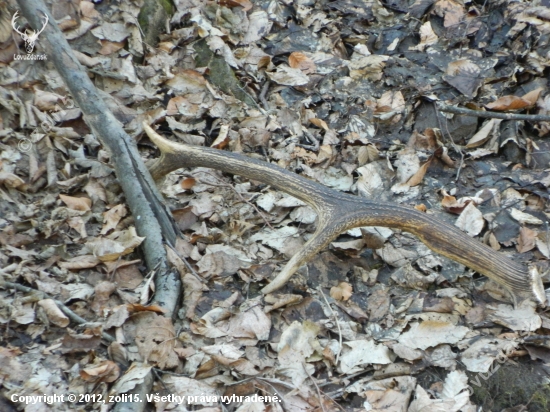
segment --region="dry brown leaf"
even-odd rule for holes
[[[488,242],[492,249],[499,251],[501,248],[500,244],[496,238],[496,236],[491,232],[489,235]]]
[[[518,239],[518,243],[516,247],[519,253],[524,253],[531,250],[535,248],[538,232],[525,227],[521,227]]]
[[[446,71],[446,75],[442,77],[446,82],[450,84],[467,97],[472,98],[476,95],[478,90],[484,82],[482,77],[480,76],[481,70],[479,66],[467,59],[462,59],[449,63]]]
[[[104,235],[113,230],[114,230],[122,218],[126,216],[127,212],[125,205],[121,204],[115,206],[108,211],[103,214],[104,220],[104,224],[102,229],[100,233]]]
[[[222,125],[220,128],[219,134],[212,144],[211,147],[213,148],[220,149],[220,150],[226,147],[230,140],[229,135],[229,126],[227,125]]]
[[[456,214],[460,214],[471,202],[475,205],[481,204],[483,201],[483,199],[476,197],[464,197],[457,200],[454,196],[450,196],[445,190],[442,190],[443,198],[441,202],[442,207],[448,212]]]
[[[4,171],[0,171],[0,184],[4,184],[7,187],[16,188],[20,188],[24,186],[25,185],[25,181],[16,175],[12,173],[9,173]]]
[[[135,341],[138,348],[139,352],[143,359],[152,364],[157,364],[160,369],[169,369],[178,366],[179,362],[177,354],[173,350],[177,342],[175,331],[172,321],[168,318],[158,315],[154,312],[146,311],[133,316],[134,318],[139,317],[136,326],[136,336]]]
[[[69,209],[80,211],[89,211],[91,208],[92,202],[89,198],[81,197],[74,197],[61,194],[59,196],[62,201],[66,204]]]
[[[47,316],[49,321],[55,325],[61,327],[67,327],[70,322],[69,318],[61,311],[55,302],[51,299],[39,300],[38,305],[42,307]]]
[[[536,240],[536,242],[537,248],[542,255],[548,259],[550,259],[550,238],[549,240],[547,236],[548,236],[546,232],[539,233],[539,234]]]
[[[114,232],[107,238],[97,238],[87,243],[88,249],[93,251],[94,256],[95,256],[102,261],[114,261],[125,255],[131,253],[144,239],[144,237],[139,237],[136,232],[134,227],[130,227],[129,229],[122,231]]]
[[[403,112],[405,109],[405,102],[403,94],[399,91],[387,91],[382,94],[382,96],[376,101],[377,107],[375,110],[375,114],[387,112],[391,111],[397,113]]]
[[[318,163],[324,162],[326,160],[332,159],[333,155],[333,151],[332,146],[328,145],[321,145],[319,148],[319,152],[317,158],[315,162]]]
[[[124,41],[120,42],[114,42],[106,40],[100,40],[100,42],[102,46],[98,53],[102,55],[109,55],[118,51],[124,47],[125,43]]]
[[[485,106],[488,109],[496,111],[518,110],[534,105],[529,101],[522,98],[522,97],[507,95],[508,96],[503,96]]]
[[[289,66],[292,68],[299,69],[306,74],[315,73],[316,69],[316,66],[314,62],[302,52],[292,52],[289,57]]]
[[[269,56],[262,56],[259,60],[257,66],[258,70],[264,69],[269,67],[271,63],[271,57]]]
[[[80,372],[80,376],[84,381],[89,382],[96,382],[94,383],[103,382],[113,382],[119,378],[120,374],[120,369],[116,363],[112,361],[108,360],[104,360],[98,364],[87,368],[82,369]]]
[[[165,42],[159,42],[157,46],[159,49],[167,53],[171,53],[176,46],[173,42],[167,41]]]
[[[276,83],[281,85],[292,86],[301,86],[305,85],[309,82],[309,78],[304,72],[299,69],[292,68],[289,66],[282,64],[277,67],[275,72],[270,72],[266,73],[271,80]]]
[[[352,287],[349,283],[345,282],[340,282],[338,286],[335,286],[331,288],[330,292],[330,296],[335,299],[338,300],[343,301],[347,301],[352,295]]]
[[[316,118],[313,118],[309,119],[309,121],[316,126],[326,131],[330,129],[329,128],[325,121],[321,119]]]
[[[242,7],[244,12],[246,12],[253,8],[253,4],[251,1],[247,0],[219,0],[219,4],[223,6],[232,7]]]
[[[58,94],[37,89],[34,89],[34,105],[43,111],[59,111],[61,104],[65,101],[65,97]]]
[[[169,100],[167,105],[166,114],[167,116],[171,116],[179,114],[179,108],[178,110],[179,105],[187,101],[186,97],[184,96],[175,96]]]
[[[454,28],[464,19],[465,13],[464,6],[458,2],[453,0],[438,0],[433,8],[433,12],[439,16],[444,18],[444,27],[449,28]]]
[[[510,215],[516,220],[520,223],[525,224],[541,225],[543,222],[542,220],[530,214],[521,211],[515,208],[510,208]]]
[[[541,87],[529,92],[522,96],[522,100],[523,99],[529,102],[531,106],[535,105],[541,93],[541,92],[545,89]]]
[[[433,30],[430,22],[428,21],[421,26],[419,32],[421,42],[416,46],[410,47],[409,50],[415,50],[422,51],[428,46],[437,43],[438,37]]]
[[[195,185],[196,181],[196,179],[194,178],[186,178],[182,180],[181,179],[180,184],[181,188],[186,190],[190,189]]]
[[[459,228],[467,233],[471,236],[476,236],[480,233],[484,226],[485,222],[483,218],[482,214],[474,205],[474,203],[469,203],[459,216],[455,224]]]
[[[58,262],[57,265],[62,268],[70,270],[78,270],[83,269],[92,268],[96,266],[102,262],[96,257],[92,255],[84,255],[82,256],[77,256],[70,259],[64,262]]]
[[[498,127],[502,121],[502,119],[491,119],[485,123],[480,129],[468,142],[466,146],[468,148],[475,148],[481,146],[487,142],[494,135],[498,132]]]
[[[421,183],[430,165],[433,158],[432,156],[431,158],[422,165],[418,170],[407,182],[409,186],[413,187]]]
[[[144,312],[149,311],[161,314],[167,313],[167,310],[157,305],[150,305],[132,304],[128,304],[126,305],[130,314],[138,312]]]

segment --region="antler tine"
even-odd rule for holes
[[[373,201],[333,190],[274,165],[238,154],[205,147],[191,146],[172,142],[155,133],[148,125],[143,123],[144,130],[161,151],[161,157],[148,166],[155,179],[181,167],[208,167],[243,176],[269,184],[307,203],[315,209],[318,215],[317,230],[303,248],[296,253],[271,283],[262,290],[263,293],[270,293],[283,286],[299,267],[305,263],[341,233],[354,227],[367,226],[383,226],[397,228],[416,235],[424,244],[434,251],[473,269],[505,287],[510,293],[515,303],[525,300],[533,300],[541,304],[547,302],[541,279],[535,267],[528,270],[520,263],[508,258],[464,233],[456,227],[434,217],[405,206],[392,203]]]
[[[13,16],[12,19],[11,24],[12,22],[12,26],[17,33],[21,35],[23,35],[25,34],[20,31],[19,31],[18,27],[17,27],[15,22],[18,16],[18,12],[20,11],[16,11]]]
[[[47,25],[49,20],[49,18],[47,14],[44,14],[44,22],[43,26],[40,31],[36,32],[35,35],[37,36],[43,32]]]

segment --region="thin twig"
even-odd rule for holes
[[[523,120],[537,122],[545,121],[550,122],[550,115],[533,115],[527,114],[505,113],[490,111],[473,110],[455,106],[451,106],[440,103],[437,103],[437,107],[440,111],[444,112],[457,114],[474,117],[487,118],[493,118],[507,120]]]
[[[199,281],[204,282],[204,279],[197,274],[197,273],[189,263],[185,257],[178,252],[175,248],[168,244],[166,246],[170,248],[177,256],[180,260],[182,260],[185,265],[192,275],[194,275]]]
[[[304,127],[303,131],[307,138],[312,144],[308,145],[298,143],[298,144],[295,145],[303,148],[314,152],[315,152],[319,151],[320,143],[318,139],[310,132],[306,129]]]
[[[277,384],[281,384],[285,383],[281,381],[277,382],[272,382],[276,380],[264,378],[257,377],[256,379],[265,382],[265,384],[269,385],[277,395],[283,404],[283,410],[285,410],[286,404],[284,397],[278,390],[274,385],[274,383]],[[262,388],[259,388],[262,390],[267,393],[269,393],[268,391]],[[291,387],[289,388],[293,390],[297,388]]]
[[[448,129],[448,122],[446,122],[445,127],[451,143],[452,144],[454,149],[460,154],[461,158],[460,163],[457,170],[455,181],[456,182],[458,181],[460,174],[462,168],[464,163],[464,155],[460,147],[455,143],[453,138],[451,134]],[[439,114],[437,111],[437,106],[435,102],[434,103],[433,108],[434,106],[435,115],[442,134],[443,132],[442,126]]]
[[[344,412],[346,412],[346,410],[337,402],[326,394],[321,392],[320,388],[316,381],[314,379],[309,373],[306,368],[306,366],[304,362],[302,362],[302,367],[303,365],[304,370],[315,386],[318,394],[321,407],[324,412],[326,412],[326,410],[322,399],[322,395],[324,395],[329,399],[340,409]]]
[[[79,316],[71,310],[60,301],[52,298],[46,293],[33,288],[32,288],[15,283],[6,281],[0,281],[0,287],[8,287],[27,293],[31,293],[35,294],[42,299],[52,299],[59,308],[62,311],[73,321],[78,324],[82,325],[91,323]],[[114,342],[115,340],[112,336],[102,331],[102,338],[110,342]]]
[[[270,84],[270,80],[266,80],[262,87],[261,91],[259,95],[259,99],[264,107],[265,110],[268,111],[270,110],[269,104],[266,98],[267,93],[269,89]]]
[[[124,193],[126,202],[134,218],[137,233],[145,238],[141,246],[147,268],[150,270],[160,262],[159,274],[155,279],[155,302],[169,311],[172,315],[176,313],[181,292],[181,282],[178,275],[166,262],[166,253],[163,243],[174,243],[179,234],[173,218],[166,206],[160,193],[143,162],[137,148],[136,142],[130,137],[108,107],[86,71],[78,60],[43,0],[18,0],[21,12],[33,28],[41,27],[43,16],[49,16],[49,22],[41,37],[41,44],[59,72],[75,102],[82,112],[85,122],[105,148],[111,153],[111,160],[119,183]]]
[[[218,177],[208,172],[203,172],[217,179],[219,183],[215,183],[209,182],[199,178],[199,180],[204,184],[219,187],[226,187],[232,189],[242,201],[250,205],[261,217],[269,228],[273,230],[274,229],[270,223],[260,210],[250,201],[244,198],[240,192],[239,192],[230,184],[222,182]]]
[[[307,366],[306,366],[305,362],[302,362],[302,366],[305,372],[310,379],[313,383],[316,389],[318,395],[319,403],[323,411],[324,412],[326,412],[325,405],[324,407],[323,397],[321,393],[321,391],[317,383],[311,375],[307,370]]]
[[[335,364],[337,365],[339,361],[339,358],[343,344],[342,333],[340,325],[338,318],[332,308],[320,286],[316,288],[322,296],[332,315],[337,326],[339,334],[339,347],[336,356]]]

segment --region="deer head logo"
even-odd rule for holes
[[[38,31],[30,30],[25,28],[25,32],[21,32],[18,28],[16,24],[16,20],[18,16],[18,11],[16,11],[11,20],[12,26],[17,33],[20,34],[25,43],[25,47],[28,54],[32,53],[35,45],[35,43],[38,37],[42,32],[45,28],[49,20],[47,15],[44,13],[44,20],[43,27]]]

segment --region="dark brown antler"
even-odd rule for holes
[[[472,238],[454,226],[408,207],[392,203],[373,201],[336,191],[271,164],[234,153],[221,151],[216,149],[174,143],[158,135],[154,130],[144,123],[144,129],[153,142],[158,146],[162,156],[149,166],[150,173],[157,179],[172,171],[182,167],[208,167],[243,176],[269,184],[305,202],[315,209],[318,215],[318,220],[316,232],[303,248],[296,253],[272,282],[261,291],[268,294],[283,286],[296,270],[340,234],[349,229],[362,226],[383,226],[397,228],[414,234],[432,250],[469,267],[485,275],[509,290],[515,302],[529,299],[544,305],[546,299],[541,280],[536,268],[527,269],[520,263],[510,259]]]

